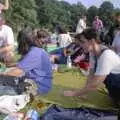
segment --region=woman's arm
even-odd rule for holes
[[[64,96],[81,96],[85,95],[90,92],[92,91],[96,91],[102,84],[106,77],[107,76],[94,76],[90,78],[92,78],[93,79],[88,79],[86,86],[82,89],[80,89],[73,91],[66,91],[64,92]]]

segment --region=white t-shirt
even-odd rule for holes
[[[0,48],[5,46],[8,45],[13,45],[14,47],[14,37],[12,29],[8,26],[6,25],[2,25],[2,28],[0,30]]]
[[[60,44],[60,47],[64,48],[62,47],[67,47],[71,42],[72,44],[72,39],[69,34],[61,34],[58,36],[58,40]]]
[[[82,33],[84,29],[85,31],[86,28],[86,24],[84,20],[82,19],[80,19],[77,26],[76,31],[76,33]]]
[[[97,66],[96,70],[95,75],[101,75],[99,76],[106,75],[107,75],[111,73],[118,74],[120,74],[120,57],[113,51],[109,49],[108,49],[104,51],[98,59],[97,62]]]
[[[118,31],[115,36],[113,41],[112,45],[115,49],[117,54],[120,55],[120,31]]]

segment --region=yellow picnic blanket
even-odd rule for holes
[[[57,104],[63,106],[61,107],[70,108],[87,107],[99,109],[102,109],[109,110],[107,109],[114,110],[116,109],[112,102],[111,98],[109,97],[106,89],[104,88],[102,88],[94,92],[90,92],[87,97],[86,99],[78,97],[67,97],[63,96],[64,89],[65,90],[69,90],[77,88],[83,88],[86,82],[86,77],[82,76],[79,71],[66,71],[68,72],[60,73],[54,73],[53,88],[51,92],[48,95],[44,96],[40,96],[40,99],[47,103]]]

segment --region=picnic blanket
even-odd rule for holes
[[[52,105],[45,113],[42,117],[41,120],[118,120],[118,116],[117,113],[111,111],[99,110],[88,108],[78,108],[66,109],[61,107],[57,105]]]
[[[86,77],[82,76],[79,71],[69,71],[71,72],[67,71],[69,72],[59,73],[54,73],[54,79],[53,81],[54,83],[52,91],[47,95],[45,96],[40,96],[40,99],[47,103],[49,103],[59,105],[65,108],[76,108],[85,107],[101,109],[108,110],[117,110],[117,109],[114,105],[111,99],[108,95],[107,90],[104,88],[98,89],[98,90],[94,92],[90,92],[87,97],[86,99],[78,97],[67,97],[63,96],[63,94],[64,90],[68,90],[78,88],[83,88],[86,82]]]

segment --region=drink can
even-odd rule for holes
[[[35,110],[29,110],[26,115],[24,120],[39,120],[39,113]]]

